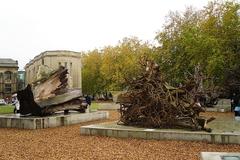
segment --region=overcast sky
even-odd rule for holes
[[[160,31],[166,16],[171,11],[184,11],[186,7],[191,5],[195,8],[201,8],[207,4],[208,0],[0,0],[0,58],[11,58],[19,61],[19,66],[22,70],[24,65],[40,53],[47,50],[61,50],[84,51],[91,50],[97,48],[101,48],[107,45],[115,45],[125,37],[135,36],[144,41],[148,41],[153,42],[156,32]]]

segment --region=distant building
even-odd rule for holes
[[[70,88],[77,88],[82,89],[82,85],[81,66],[82,66],[81,61],[81,53],[77,52],[61,50],[56,50],[58,51],[46,51],[38,55],[25,66],[25,78],[26,84],[30,84],[37,80],[40,72],[43,70],[47,70],[45,69],[48,68],[52,70],[59,68],[59,66],[63,66],[67,68],[69,73],[69,80],[68,85],[69,83]]]
[[[18,61],[17,61],[10,59],[0,58],[0,98],[8,99],[10,100],[13,93],[17,91],[17,85],[18,81],[17,79],[18,71]]]

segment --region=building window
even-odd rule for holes
[[[30,83],[30,79],[31,75],[30,74],[30,69],[28,72],[27,79],[28,83]]]
[[[11,85],[12,84],[5,84],[5,93],[11,93],[12,90]]]
[[[4,76],[5,78],[3,79],[7,80],[11,80],[12,78],[12,72],[8,71],[7,70],[4,74]]]
[[[65,62],[65,68],[67,68],[67,62]]]
[[[59,67],[61,66],[61,62],[58,63]]]
[[[42,58],[42,65],[44,65],[44,58]]]
[[[72,69],[72,62],[70,62],[69,74],[70,73],[71,75]]]
[[[3,78],[3,73],[0,73],[0,84],[2,82]]]

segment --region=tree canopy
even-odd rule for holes
[[[214,1],[209,3],[203,9],[197,10],[192,7],[188,7],[185,11],[181,13],[177,11],[169,13],[161,31],[156,34],[156,39],[158,43],[158,47],[142,41],[135,37],[129,38],[125,38],[115,46],[109,46],[105,47],[101,50],[97,50],[86,52],[83,56],[83,91],[89,93],[96,93],[101,91],[118,90],[123,90],[125,87],[125,79],[137,76],[139,69],[138,61],[141,56],[145,56],[158,62],[162,71],[169,82],[173,85],[181,83],[190,74],[194,74],[194,68],[199,65],[202,72],[206,79],[211,79],[211,83],[220,86],[224,86],[229,71],[237,71],[240,67],[240,4],[234,1],[226,2]]]

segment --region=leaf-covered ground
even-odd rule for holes
[[[81,159],[85,160],[90,159],[102,160],[111,159],[133,159],[154,160],[158,159],[165,160],[179,160],[184,159],[186,160],[199,159],[200,152],[205,151],[212,152],[210,151],[219,152],[240,152],[240,145],[230,145],[210,144],[203,142],[173,141],[140,140],[138,139],[126,139],[91,136],[84,136],[80,135],[80,126],[83,125],[98,123],[103,121],[92,122],[75,125],[53,128],[37,130],[4,129],[0,129],[0,159],[6,160],[25,159],[27,160],[32,159],[57,159],[55,160],[64,159],[68,160],[71,159]],[[118,120],[119,116],[118,113],[114,111],[110,111],[110,117],[108,121]]]

